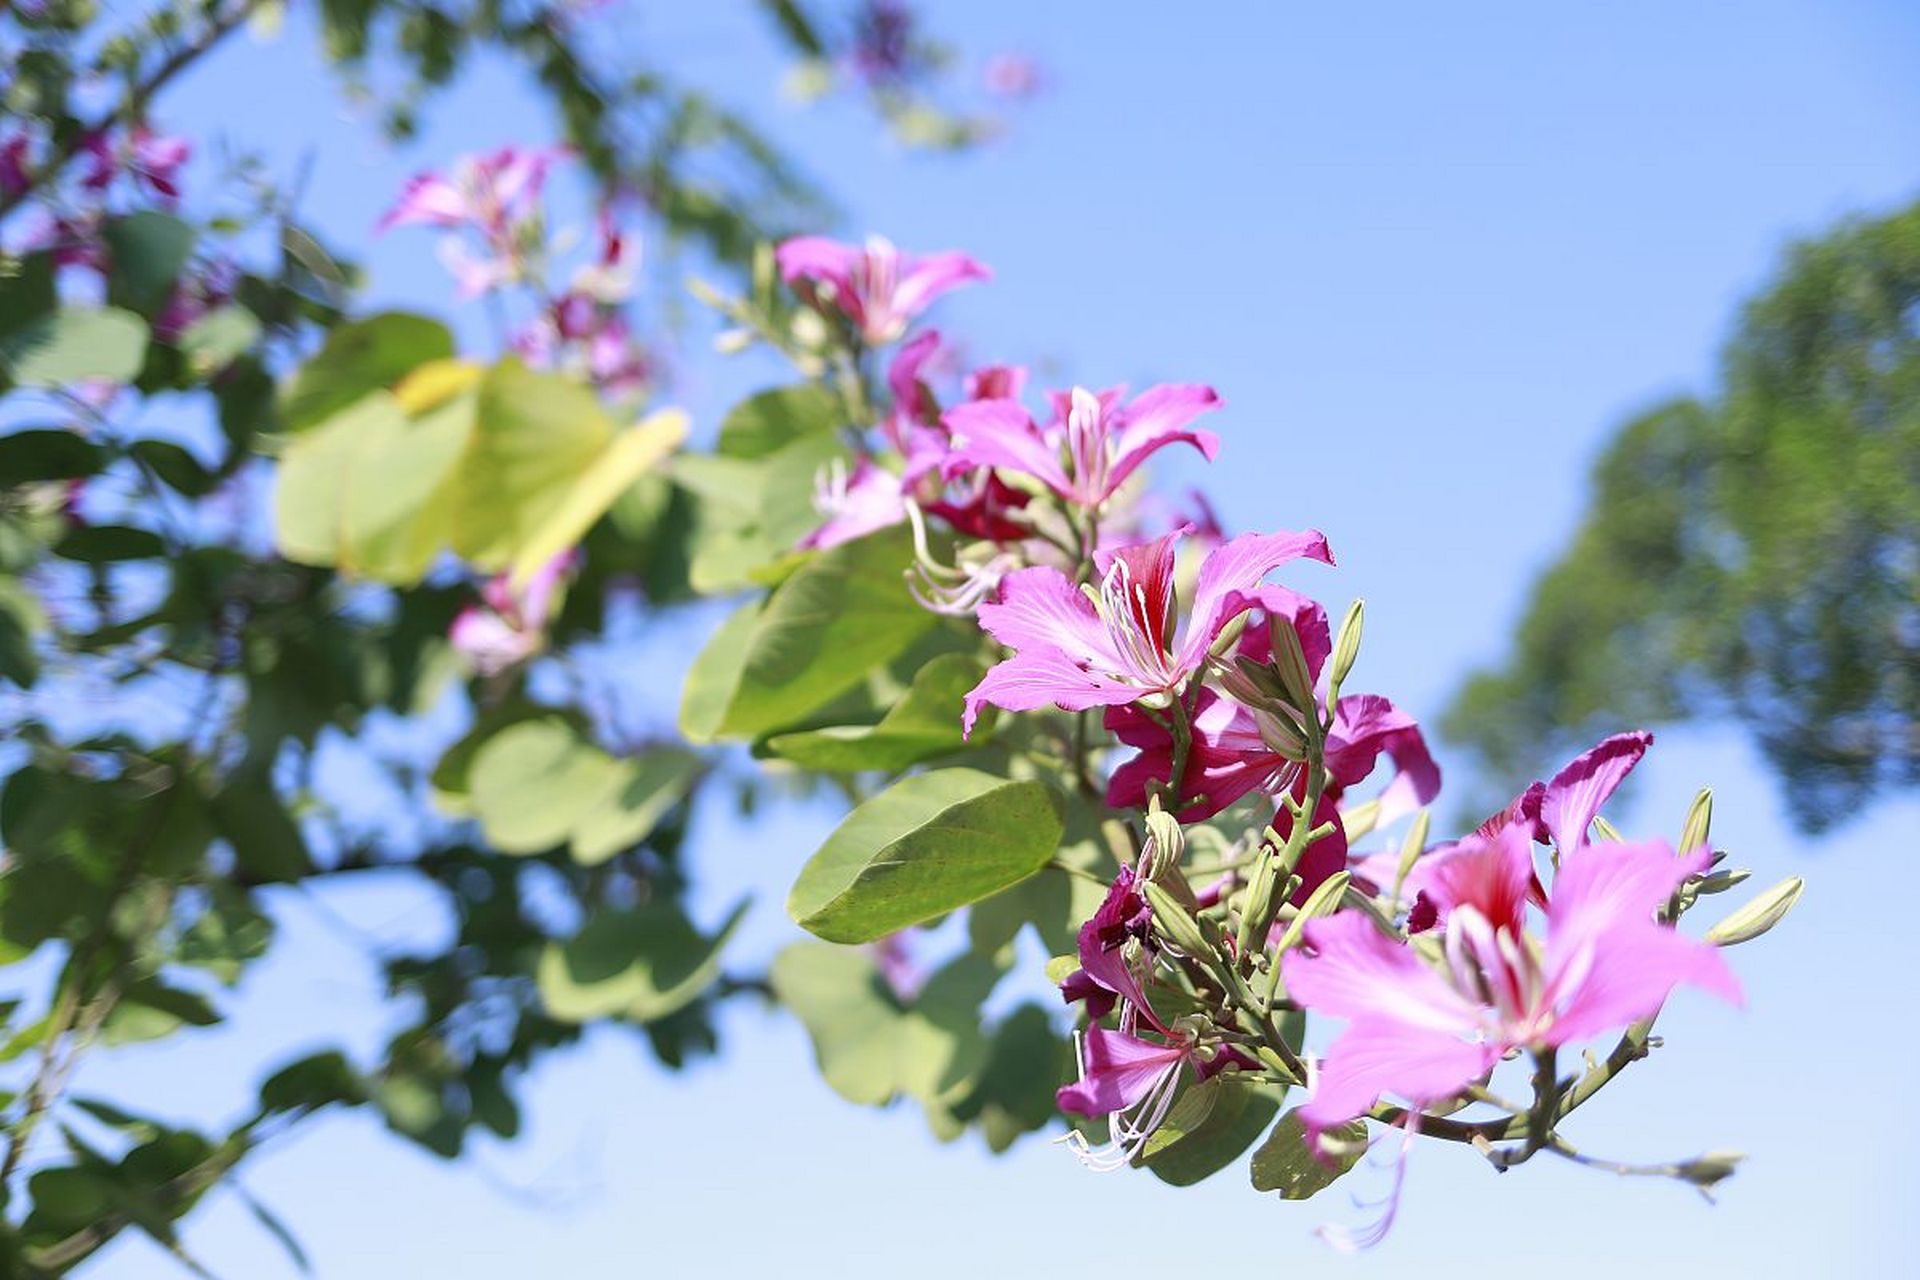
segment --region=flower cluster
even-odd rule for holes
[[[824,549],[906,520],[916,532],[915,586],[928,607],[973,618],[998,655],[960,710],[968,736],[985,708],[1065,718],[1066,770],[1130,829],[1103,902],[1082,928],[1063,996],[1084,1009],[1077,1079],[1057,1092],[1064,1112],[1108,1121],[1107,1144],[1071,1137],[1088,1162],[1106,1169],[1140,1161],[1179,1096],[1224,1073],[1248,1087],[1285,1086],[1306,1093],[1293,1130],[1315,1160],[1332,1161],[1366,1140],[1367,1122],[1445,1140],[1474,1143],[1503,1169],[1543,1151],[1586,1162],[1559,1132],[1561,1121],[1649,1048],[1652,1021],[1681,984],[1738,1002],[1741,991],[1718,949],[1770,928],[1799,891],[1792,881],[1698,942],[1674,927],[1684,911],[1744,876],[1717,870],[1701,801],[1680,846],[1623,840],[1598,812],[1652,740],[1642,732],[1610,737],[1458,841],[1428,845],[1428,815],[1441,775],[1417,722],[1386,696],[1344,691],[1357,659],[1363,615],[1357,603],[1336,631],[1322,605],[1271,578],[1303,561],[1334,564],[1326,538],[1315,530],[1227,535],[1182,519],[1154,537],[1142,466],[1173,445],[1212,461],[1221,441],[1196,423],[1222,404],[1204,384],[1051,391],[1038,414],[1023,401],[1024,369],[978,368],[944,399],[930,374],[944,358],[939,334],[912,328],[936,297],[989,273],[964,253],[905,254],[878,237],[859,247],[808,237],[781,245],[776,261],[801,305],[823,321],[847,371],[890,345],[886,403],[853,425],[858,454],[821,477],[821,523],[801,545]],[[1619,1032],[1620,1046],[1576,1077],[1561,1078],[1557,1053]],[[1718,1157],[1650,1168],[1710,1188],[1732,1165]],[[1504,1063],[1526,1063],[1532,1098],[1509,1104],[1494,1090]],[[1359,854],[1352,846],[1396,821],[1411,824],[1397,850]],[[1322,1055],[1309,1052],[1300,1027],[1322,1017],[1346,1024]],[[1188,832],[1208,831],[1209,866],[1187,856]]]
[[[654,378],[654,361],[627,319],[626,308],[635,290],[638,248],[618,224],[613,208],[603,206],[596,220],[593,255],[574,270],[564,288],[553,285],[555,248],[565,248],[568,237],[549,234],[543,192],[550,174],[569,154],[562,149],[506,146],[490,152],[462,157],[446,173],[424,172],[409,181],[395,205],[379,220],[379,230],[418,225],[444,231],[438,252],[463,298],[490,297],[504,302],[509,293],[523,294],[528,313],[507,338],[509,345],[533,366],[575,372],[615,399],[638,396]]]

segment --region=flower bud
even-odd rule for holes
[[[1722,947],[1731,946],[1757,938],[1766,933],[1783,919],[1798,900],[1804,888],[1804,882],[1799,876],[1792,876],[1758,895],[1744,906],[1708,930],[1705,936],[1706,941]]]
[[[1676,1166],[1674,1175],[1691,1183],[1710,1196],[1712,1189],[1720,1182],[1731,1176],[1746,1158],[1743,1152],[1717,1151],[1707,1153]]]
[[[1340,905],[1351,877],[1349,872],[1341,871],[1328,878],[1311,894],[1290,923],[1274,949],[1274,963],[1278,963],[1279,957],[1299,942],[1307,921],[1332,914]]]
[[[1291,624],[1277,618],[1272,620],[1270,631],[1273,669],[1290,704],[1303,710],[1316,707],[1312,676],[1308,667],[1299,636]]]
[[[1192,915],[1163,887],[1151,881],[1145,881],[1140,885],[1153,909],[1153,926],[1177,948],[1190,955],[1203,955],[1212,949]]]
[[[1185,834],[1176,818],[1163,810],[1157,795],[1150,802],[1145,821],[1147,836],[1138,861],[1138,875],[1147,882],[1163,881],[1170,871],[1178,868],[1184,858],[1186,843]]]
[[[1711,788],[1702,788],[1693,801],[1685,821],[1678,846],[1678,852],[1684,854],[1708,843],[1713,795]]]
[[[1350,606],[1338,634],[1331,659],[1330,700],[1338,695],[1357,658],[1361,641],[1364,621],[1364,600],[1356,599]]]
[[[1256,865],[1247,890],[1237,937],[1242,954],[1252,953],[1257,942],[1263,940],[1277,906],[1278,898],[1276,890],[1281,877],[1276,867],[1275,848],[1270,844],[1263,844],[1258,852]]]
[[[1424,851],[1430,831],[1431,818],[1429,810],[1422,809],[1418,813],[1403,842],[1391,896],[1397,900],[1407,879],[1417,860]]]

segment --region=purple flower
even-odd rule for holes
[[[0,143],[0,195],[13,196],[27,190],[31,182],[27,164],[27,157],[31,147],[31,140],[26,133],[17,133]]]
[[[956,406],[942,418],[954,441],[946,463],[950,475],[978,467],[999,467],[1031,476],[1066,501],[1092,510],[1101,506],[1155,451],[1178,442],[1192,445],[1211,461],[1220,443],[1211,432],[1189,428],[1194,419],[1221,406],[1219,398],[1209,386],[1165,383],[1151,388],[1122,407],[1118,388],[1096,394],[1081,387],[1053,395],[1054,419],[1047,427],[1038,426],[1016,399],[983,400]]]
[[[464,608],[455,618],[449,632],[449,642],[483,676],[494,676],[532,657],[546,645],[546,629],[555,606],[559,585],[578,557],[573,549],[551,558],[516,594],[510,584],[510,574],[501,574],[489,580],[482,589],[482,604]]]
[[[905,500],[901,477],[863,458],[850,473],[839,459],[828,465],[818,481],[814,505],[827,519],[798,544],[802,549],[827,549],[905,521]]]
[[[457,160],[449,176],[426,171],[408,180],[397,203],[379,220],[377,230],[406,225],[425,225],[451,228],[470,224],[490,237],[501,237],[534,212],[550,165],[565,152],[559,149],[506,146],[488,153],[464,156]]]
[[[1179,814],[1183,821],[1204,821],[1255,789],[1275,794],[1292,787],[1304,798],[1299,750],[1286,750],[1299,734],[1268,711],[1253,709],[1209,687],[1197,697],[1192,718],[1192,739],[1178,793],[1186,804]],[[1329,776],[1326,800],[1337,802],[1345,790],[1369,778],[1383,754],[1395,765],[1396,777],[1379,796],[1383,823],[1431,801],[1440,788],[1440,771],[1415,720],[1378,694],[1349,694],[1338,699],[1323,756]],[[1168,780],[1174,747],[1168,730],[1152,718],[1126,707],[1110,710],[1105,725],[1124,743],[1140,751],[1116,770],[1109,783],[1107,804],[1119,808],[1143,806],[1154,786]],[[1270,587],[1261,590],[1262,617],[1246,625],[1236,649],[1251,657],[1270,650],[1270,629],[1276,619],[1299,634],[1310,675],[1318,682],[1331,648],[1329,625],[1322,606],[1284,588]]]
[[[1543,945],[1527,937],[1524,917],[1535,870],[1529,833],[1512,824],[1490,838],[1472,836],[1449,855],[1445,874],[1452,900],[1439,962],[1429,962],[1415,947],[1386,937],[1364,914],[1345,911],[1306,926],[1306,951],[1289,952],[1283,961],[1287,990],[1304,1008],[1350,1021],[1320,1064],[1312,1100],[1300,1110],[1304,1122],[1315,1132],[1363,1114],[1388,1093],[1420,1107],[1452,1097],[1515,1049],[1540,1049],[1586,1040],[1656,1012],[1676,985],[1688,982],[1738,1004],[1739,986],[1715,947],[1682,936],[1655,916],[1685,879],[1705,869],[1709,855],[1704,849],[1676,857],[1664,842],[1580,846],[1563,856],[1545,907],[1546,933]]]
[[[871,236],[863,247],[835,242],[821,237],[805,236],[784,241],[775,255],[783,279],[816,309],[835,310],[846,317],[869,345],[880,345],[901,337],[910,322],[941,295],[968,282],[991,278],[988,269],[963,252],[951,251],[922,256],[903,253],[882,236]]]
[[[1009,711],[1032,710],[1052,704],[1069,711],[1165,699],[1180,692],[1206,661],[1208,650],[1228,623],[1261,604],[1260,583],[1278,567],[1302,557],[1333,563],[1323,534],[1311,531],[1243,535],[1211,551],[1200,568],[1188,621],[1180,628],[1173,578],[1175,533],[1142,545],[1097,554],[1095,563],[1101,578],[1098,593],[1083,592],[1065,573],[1043,565],[1009,574],[1001,584],[999,602],[980,607],[979,622],[996,640],[1017,652],[992,668],[967,698],[963,724],[969,732],[981,706],[991,703]]]

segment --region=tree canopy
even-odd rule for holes
[[[1594,466],[1589,505],[1566,551],[1538,578],[1505,661],[1466,680],[1442,721],[1443,734],[1472,748],[1495,778],[1520,779],[1595,732],[1638,723],[1731,718],[1750,731],[1778,776],[1794,820],[1811,832],[1842,822],[1881,790],[1920,783],[1920,210],[1919,206],[1875,219],[1855,219],[1789,249],[1776,278],[1743,308],[1725,350],[1718,394],[1659,405],[1622,424]]]

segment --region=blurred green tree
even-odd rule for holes
[[[1477,752],[1491,782],[1527,777],[1600,731],[1643,723],[1732,718],[1748,728],[1777,773],[1796,823],[1811,833],[1843,821],[1881,790],[1920,783],[1920,205],[1883,218],[1853,220],[1790,249],[1777,279],[1746,305],[1724,354],[1723,386],[1717,398],[1666,403],[1625,422],[1594,466],[1591,503],[1567,550],[1536,582],[1508,659],[1467,679],[1442,721],[1442,733]]]

